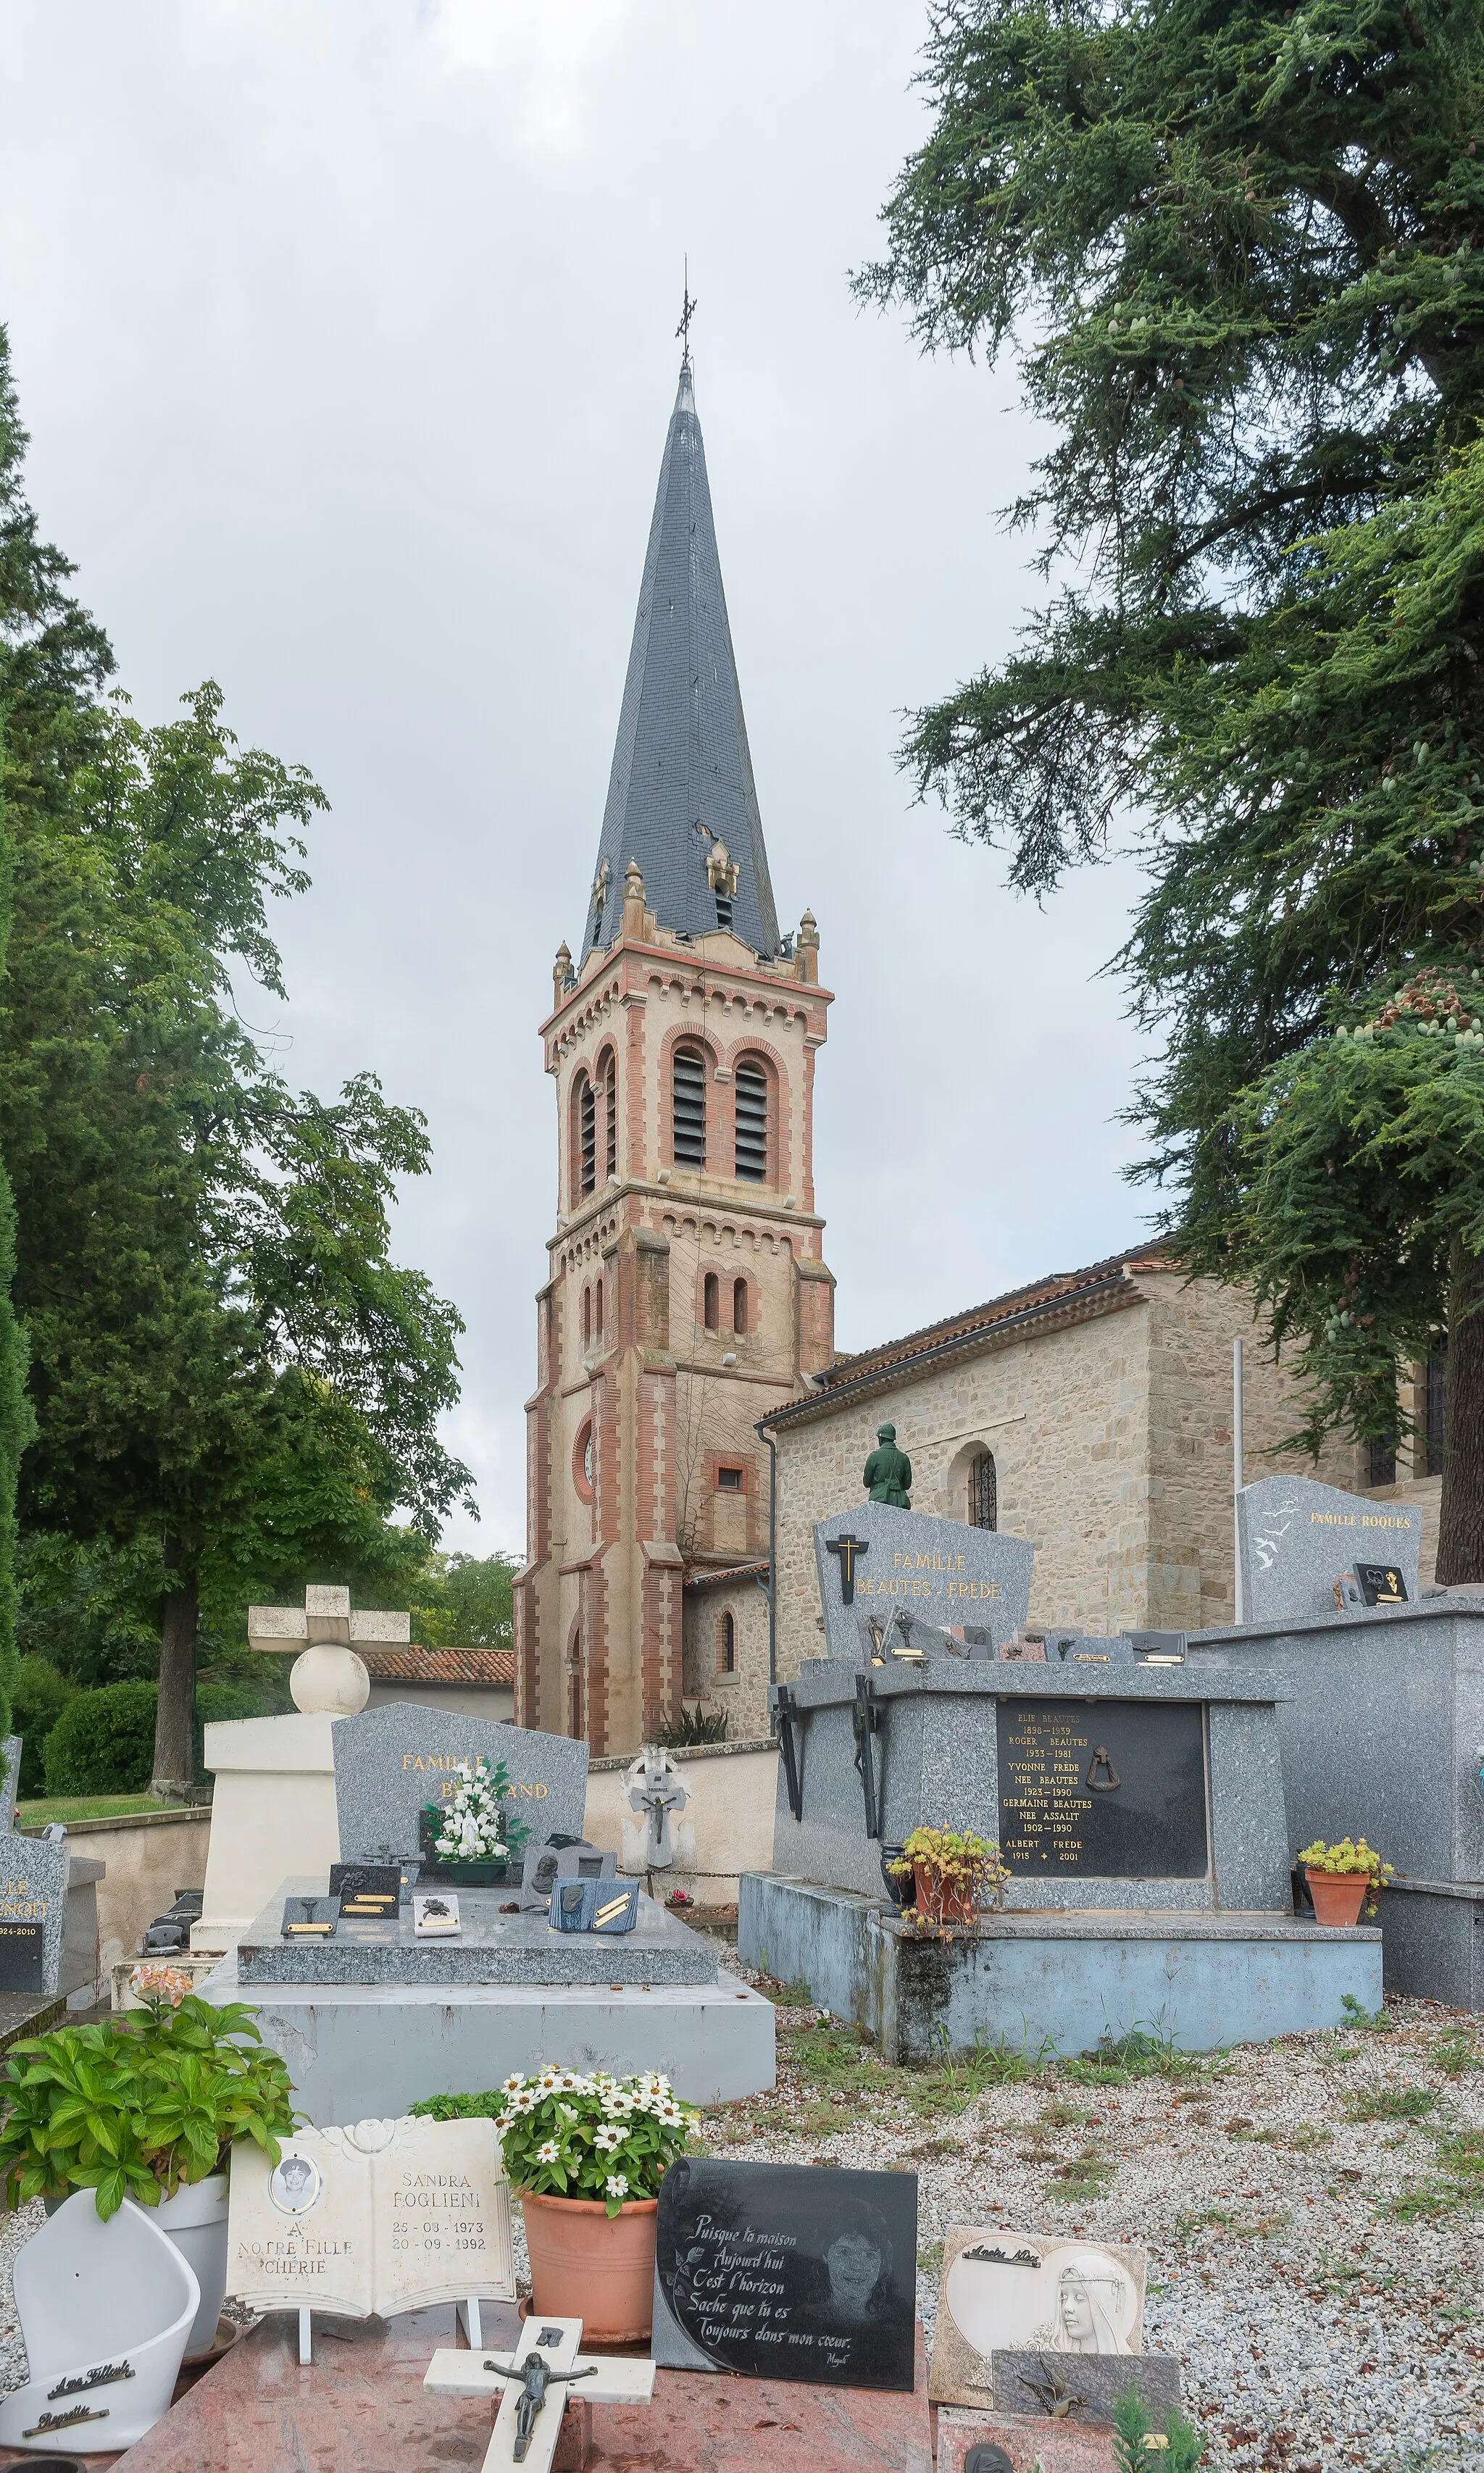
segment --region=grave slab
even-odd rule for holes
[[[347,1859],[406,1855],[418,1850],[419,1815],[425,1804],[445,1802],[455,1789],[457,1763],[483,1758],[492,1770],[503,1760],[510,1776],[510,1809],[528,1828],[527,1845],[535,1845],[554,1832],[581,1837],[588,1773],[586,1742],[411,1703],[395,1702],[331,1723],[341,1858]]]
[[[285,1900],[326,1897],[325,1876],[288,1879],[237,1943],[238,1981],[244,1985],[479,1986],[589,1984],[715,1984],[717,1950],[648,1896],[639,1895],[639,1922],[625,1934],[563,1932],[550,1925],[546,1909],[500,1913],[515,1899],[508,1887],[458,1891],[461,1927],[458,1936],[419,1937],[411,1906],[385,1920],[338,1919],[334,1937],[307,1942],[282,1937]]]
[[[1341,2025],[1347,1994],[1373,2011],[1381,2002],[1382,1935],[1376,1928],[1339,1931],[1268,1911],[1220,1914],[1141,1909],[989,1912],[972,1933],[915,1938],[882,1901],[777,1875],[747,1874],[741,1880],[738,1956],[781,1981],[804,1981],[818,2005],[870,2029],[883,2058],[893,2064],[930,2062],[946,2041],[953,2053],[972,2052],[976,2036],[1035,2054],[1044,2044],[1065,2056],[1092,2050],[1104,2034],[1116,2037],[1136,2027],[1168,2033],[1180,2050],[1200,2051]]]
[[[1287,1909],[1292,1902],[1274,1685],[1263,1675],[1192,1675],[1189,1667],[1028,1665],[931,1660],[922,1668],[892,1667],[861,1676],[834,1658],[807,1662],[793,1688],[792,1728],[802,1817],[794,1818],[785,1762],[780,1761],[773,1855],[776,1872],[874,1896],[882,1892],[881,1851],[924,1823],[972,1831],[1012,1847],[1008,1906]],[[875,1727],[870,1739],[878,1835],[868,1836],[862,1771],[856,1765],[857,1682],[869,1683]],[[1139,1754],[1142,1739],[1185,1728],[1174,1771]],[[1022,1737],[1015,1775],[1000,1760],[1004,1726]],[[1115,1873],[1092,1868],[1111,1860],[1102,1841],[1117,1838]],[[1152,1782],[1164,1775],[1172,1801],[1151,1801]],[[1157,1871],[1155,1861],[1180,1860],[1180,1871]],[[1127,1824],[1112,1825],[1113,1805],[1128,1813]]]
[[[975,2448],[998,2448],[1015,2473],[1114,2473],[1113,2433],[1047,2417],[975,2416],[945,2411],[939,2413],[937,2473],[968,2473]]]
[[[1034,1549],[1027,1540],[868,1501],[817,1525],[813,1535],[828,1653],[858,1663],[871,1652],[871,1625],[886,1635],[898,1610],[942,1628],[975,1629],[1004,1640],[1022,1628],[1027,1619]]]
[[[0,1835],[0,1989],[36,1996],[79,1988],[84,1979],[74,1967],[66,1971],[78,1978],[74,1982],[62,1983],[69,1877],[73,1863],[65,1839],[57,1842],[11,1832]],[[80,1888],[85,1888],[104,1875],[104,1864],[79,1859]],[[92,1898],[91,1971],[96,1972],[96,1901]]]
[[[764,1998],[715,1968],[709,1981],[654,1987],[611,1978],[598,1984],[297,1984],[243,1986],[233,1950],[196,1990],[219,2005],[246,1997],[267,2043],[283,2054],[296,2086],[296,2105],[318,2126],[401,2114],[425,2095],[494,2088],[512,2072],[534,2073],[548,2062],[582,2070],[605,2067],[619,2076],[658,2069],[685,2101],[705,2105],[761,2091],[775,2083],[775,2013]]]
[[[1333,1612],[1335,1580],[1359,1562],[1400,1569],[1409,1602],[1417,1602],[1423,1517],[1420,1507],[1360,1497],[1299,1477],[1264,1478],[1242,1489],[1236,1499],[1237,1540],[1242,1571],[1244,1623],[1269,1623]]]
[[[154,2431],[115,2461],[131,2473],[371,2473],[371,2468],[438,2466],[449,2473],[480,2473],[492,2424],[491,2401],[424,2388],[423,2377],[436,2348],[455,2344],[454,2312],[438,2307],[385,2320],[340,2323],[317,2349],[312,2367],[299,2368],[295,2331],[283,2318],[264,2320],[200,2380]],[[842,2390],[658,2370],[649,2405],[568,2408],[555,2461],[561,2473],[933,2473],[930,2421],[921,2341],[918,2382],[912,2395]],[[513,2353],[521,2327],[515,2311],[492,2306],[485,2314],[486,2349]]]
[[[1288,1843],[1294,1853],[1321,1835],[1328,1841],[1363,1835],[1400,1872],[1417,1881],[1484,1882],[1484,1794],[1478,1784],[1478,1747],[1484,1743],[1484,1603],[1444,1597],[1387,1612],[1335,1613],[1289,1622],[1225,1627],[1191,1637],[1186,1672],[1205,1688],[1255,1685],[1260,1677],[1276,1694]]]

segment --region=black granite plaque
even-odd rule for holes
[[[43,1927],[41,1923],[0,1920],[0,1992],[40,1992],[44,1987]]]
[[[377,1917],[395,1920],[402,1894],[402,1868],[398,1863],[385,1864],[357,1862],[332,1864],[329,1873],[329,1895],[344,1917]]]
[[[1003,1858],[1013,1876],[1202,1879],[1209,1871],[1203,1711],[1199,1703],[1006,1699],[998,1707],[1000,1840]]]
[[[913,2390],[918,2183],[914,2174],[792,2167],[684,2157],[671,2167],[661,2186],[658,2214],[653,2359],[661,2365],[901,2392]]]

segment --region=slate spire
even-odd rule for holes
[[[636,859],[643,877],[646,902],[660,926],[694,937],[727,924],[760,956],[777,954],[779,938],[731,643],[687,348],[660,469],[582,953],[609,944],[619,930],[626,868]]]

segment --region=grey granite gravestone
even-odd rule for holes
[[[1236,1497],[1237,1531],[1243,1584],[1243,1619],[1246,1623],[1270,1623],[1336,1612],[1334,1583],[1359,1561],[1400,1571],[1409,1603],[1418,1600],[1423,1515],[1417,1506],[1361,1497],[1302,1477],[1274,1477],[1245,1487]]]
[[[61,1969],[70,1859],[65,1837],[51,1841],[8,1832],[0,1835],[0,1988],[57,1992]]]
[[[510,1810],[527,1826],[526,1850],[557,1832],[581,1837],[586,1790],[587,1745],[582,1741],[410,1703],[393,1702],[334,1722],[331,1727],[341,1860],[403,1856],[418,1849],[419,1814],[426,1804],[448,1802],[457,1785],[457,1764],[482,1757],[492,1769],[503,1760],[508,1772]]]
[[[9,1833],[14,1830],[19,1770],[22,1748],[22,1738],[12,1736],[0,1741],[0,1759],[4,1765],[4,1777],[0,1784],[0,1833]]]
[[[1026,1540],[931,1516],[867,1501],[818,1524],[813,1531],[828,1653],[861,1663],[877,1632],[887,1643],[895,1614],[903,1609],[929,1625],[1008,1638],[1022,1628],[1027,1621],[1034,1549]]]

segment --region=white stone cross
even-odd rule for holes
[[[353,1653],[355,1644],[409,1644],[410,1613],[351,1609],[348,1588],[306,1586],[304,1607],[249,1607],[248,1645],[264,1652],[299,1653],[290,1679],[291,1695],[301,1712],[351,1716],[365,1708],[370,1695],[370,1676],[364,1662]]]
[[[647,1814],[647,1829],[642,1860],[646,1871],[667,1868],[675,1859],[670,1824],[671,1813],[682,1811],[688,1802],[688,1789],[679,1776],[667,1753],[660,1745],[645,1745],[626,1773],[628,1800],[634,1813]]]

